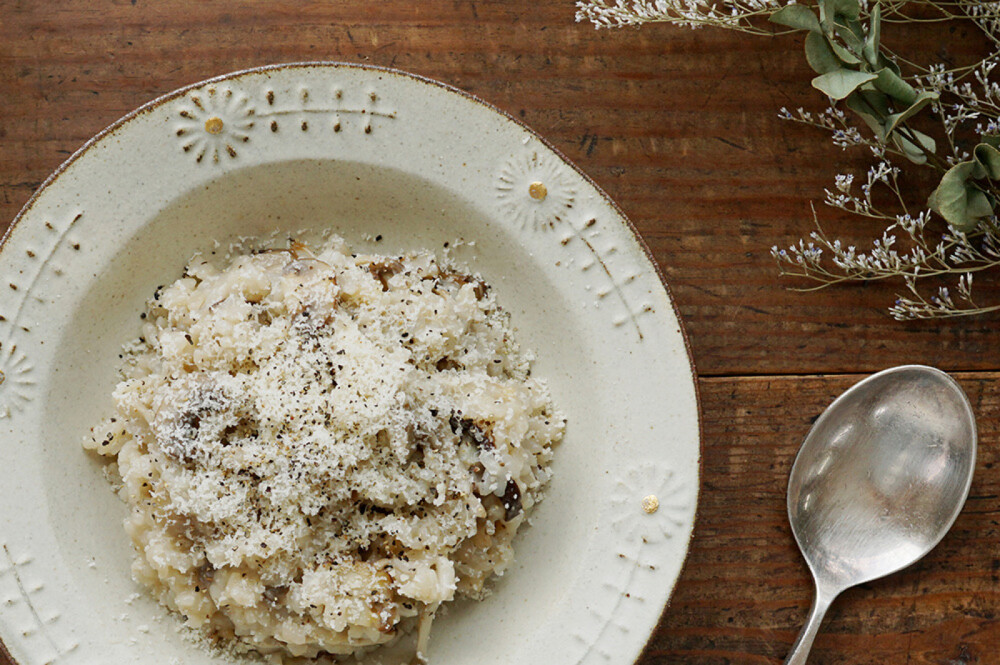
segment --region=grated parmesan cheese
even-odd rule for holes
[[[132,575],[194,628],[228,648],[282,658],[352,653],[390,642],[419,623],[424,634],[437,607],[459,595],[482,598],[489,578],[502,574],[512,559],[511,540],[547,483],[551,446],[561,438],[565,422],[553,408],[545,384],[529,376],[530,358],[513,341],[508,318],[486,283],[425,251],[398,257],[353,254],[341,238],[331,238],[315,254],[298,242],[288,250],[263,250],[235,256],[222,268],[196,255],[179,281],[157,289],[144,314],[142,337],[128,351],[122,379],[113,393],[117,411],[83,445],[116,460],[122,498],[132,509],[124,525],[136,548]]]

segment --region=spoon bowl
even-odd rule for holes
[[[860,382],[838,397],[817,420],[797,454],[788,483],[788,514],[793,533],[816,582],[816,597],[808,620],[785,665],[802,665],[828,606],[846,588],[885,576],[913,564],[937,545],[951,527],[965,503],[972,480],[976,454],[976,427],[972,407],[959,385],[945,373],[930,367],[912,365],[887,369]]]

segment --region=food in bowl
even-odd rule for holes
[[[117,460],[121,497],[131,510],[124,525],[135,547],[132,575],[166,605],[218,643],[244,651],[298,657],[353,653],[390,642],[419,624],[418,653],[422,653],[434,611],[457,596],[481,598],[512,561],[512,539],[538,501],[550,475],[549,462],[566,426],[543,383],[529,374],[531,357],[515,343],[509,319],[485,281],[425,250],[394,257],[353,253],[344,240],[333,236],[313,250],[295,241],[288,249],[239,252],[221,266],[197,255],[174,284],[158,288],[143,313],[142,335],[123,356],[122,378],[113,392],[115,411],[85,442],[86,448]]]

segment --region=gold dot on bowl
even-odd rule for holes
[[[547,196],[547,188],[542,182],[536,181],[530,184],[528,188],[528,192],[532,199],[539,200],[539,201],[544,200]]]
[[[648,495],[642,499],[641,504],[644,511],[648,514],[653,514],[659,509],[659,501],[657,495]]]
[[[218,134],[222,131],[224,124],[221,118],[217,117],[211,117],[205,121],[205,129],[208,133],[213,134]]]

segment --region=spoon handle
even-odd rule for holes
[[[826,613],[837,594],[825,591],[818,587],[813,601],[807,621],[800,633],[789,655],[785,661],[784,665],[805,665],[814,640]]]

